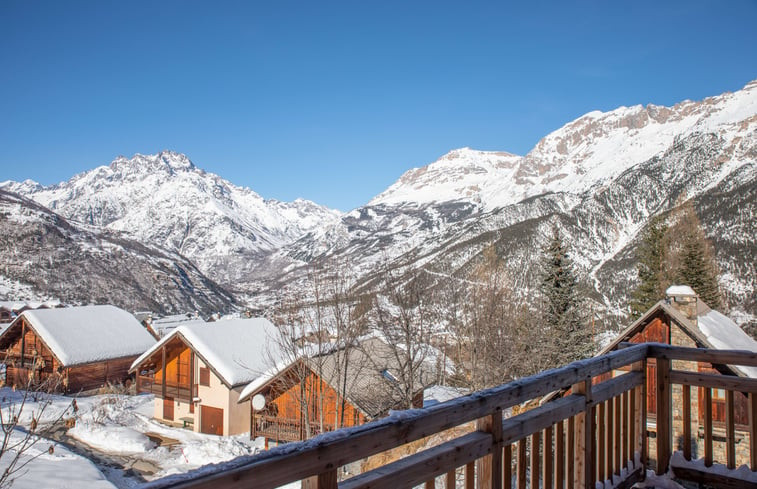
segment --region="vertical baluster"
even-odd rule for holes
[[[612,479],[612,475],[614,471],[614,467],[613,462],[614,458],[613,454],[614,414],[614,399],[612,398],[605,403],[607,404],[605,421],[606,425],[606,460],[605,473],[607,479]]]
[[[726,424],[726,449],[727,469],[735,469],[735,438],[734,407],[734,392],[730,390],[726,390],[725,394],[726,398],[725,408]]]
[[[644,381],[640,387],[639,404],[639,439],[640,463],[643,475],[647,465],[648,437],[647,414],[647,376],[649,375],[649,371],[646,358],[639,363],[639,368],[644,374]]]
[[[628,440],[630,439],[629,432],[629,419],[628,415],[629,411],[628,407],[629,405],[629,396],[627,391],[622,394],[622,441],[621,468],[627,466],[628,456]]]
[[[574,478],[575,466],[574,462],[575,458],[575,416],[569,418],[567,433],[567,463],[565,473],[565,479],[567,483],[567,489],[574,489]]]
[[[597,456],[597,461],[598,481],[606,481],[606,455],[605,451],[606,441],[606,403],[604,402],[599,404],[598,409],[598,433]]]
[[[594,441],[595,431],[594,427],[595,415],[595,408],[591,406],[592,392],[592,385],[591,378],[587,378],[584,382],[577,383],[572,386],[572,393],[585,395],[585,411],[575,416],[575,444],[576,456],[574,460],[574,475],[575,485],[579,488],[590,489],[594,487],[595,472],[594,469]]]
[[[704,403],[704,446],[705,451],[704,460],[705,466],[708,467],[712,466],[713,460],[712,420],[712,393],[710,388],[703,388],[704,394],[703,405]]]
[[[544,430],[544,439],[542,452],[543,456],[543,464],[542,462],[543,472],[542,477],[544,489],[552,489],[552,473],[553,469],[552,460],[553,455],[552,440],[552,427],[550,426]]]
[[[512,445],[509,444],[504,447],[503,466],[503,489],[512,489]]]
[[[301,485],[301,489],[337,489],[338,485],[337,480],[337,470],[336,469],[302,480]]]
[[[495,444],[496,449],[489,455],[483,457],[477,461],[478,482],[477,487],[480,489],[501,489],[502,485],[502,452],[501,448],[502,436],[502,415],[501,411],[497,411],[491,415],[480,419],[477,421],[478,430],[491,433]]]
[[[456,485],[456,471],[457,470],[453,469],[446,474],[445,489],[455,489]]]
[[[622,396],[618,396],[613,399],[614,412],[613,427],[614,425],[613,444],[613,463],[614,473],[619,476],[621,473],[621,451],[622,441],[621,436],[622,418],[621,414],[622,400]]]
[[[661,475],[667,472],[670,458],[671,444],[671,405],[672,399],[671,395],[670,372],[671,361],[666,358],[657,358],[657,394],[656,398],[657,406],[657,466],[656,471],[657,475]]]
[[[757,394],[751,391],[748,395],[749,440],[750,452],[750,467],[753,472],[757,472],[757,450],[755,446],[757,442]]]
[[[526,451],[526,439],[524,438],[518,441],[518,452],[517,475],[518,482],[517,485],[518,489],[526,489],[526,466],[527,462]]]
[[[691,387],[688,385],[682,385],[683,409],[683,453],[685,460],[690,461],[691,459]]]
[[[432,479],[428,481],[426,481],[425,485],[425,489],[435,489],[435,481],[436,480]]]
[[[555,485],[556,489],[564,489],[565,485],[564,483],[565,477],[565,453],[564,449],[565,445],[564,436],[564,421],[559,421],[556,426],[556,438],[555,443],[556,447],[555,454]]]
[[[531,435],[531,465],[530,476],[531,488],[539,488],[540,464],[540,432],[536,432]]]
[[[475,462],[471,462],[466,464],[465,471],[465,489],[474,489],[475,483]]]
[[[629,427],[626,440],[628,447],[629,461],[631,461],[631,467],[634,467],[635,454],[636,418],[636,392],[635,388],[629,391],[628,412],[628,419]]]

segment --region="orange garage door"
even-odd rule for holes
[[[201,433],[223,435],[223,409],[206,406],[201,405]]]

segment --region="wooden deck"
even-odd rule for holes
[[[727,411],[733,421],[733,391],[749,392],[750,420],[748,437],[751,448],[757,440],[757,380],[671,369],[673,360],[686,360],[735,365],[757,366],[756,353],[682,348],[658,344],[640,344],[434,406],[348,429],[340,436],[323,436],[298,445],[291,444],[227,466],[188,475],[182,480],[152,481],[151,488],[273,488],[300,480],[303,488],[320,489],[412,488],[416,486],[502,489],[534,487],[576,489],[594,488],[596,482],[623,475],[624,479],[615,487],[628,487],[645,477],[645,469],[653,458],[658,475],[667,471],[673,448],[672,426],[674,408],[691,430],[690,386],[703,387],[707,394],[713,388],[726,389]],[[339,481],[340,467],[470,422],[475,422],[476,429],[351,478]],[[656,358],[656,451],[648,453],[646,394],[646,361]],[[508,409],[567,388],[566,395],[510,418],[503,415]],[[727,456],[720,462],[734,469],[735,439],[733,422],[726,423]],[[686,478],[722,485],[724,478],[733,487],[745,486],[721,474],[716,482],[706,471],[688,471]],[[713,465],[711,412],[704,426],[705,445],[704,464]],[[682,405],[672,406],[671,386],[683,385]],[[750,468],[757,471],[757,451],[750,449]],[[615,377],[593,384],[593,379],[609,372]],[[691,446],[684,445],[684,457],[691,458]]]

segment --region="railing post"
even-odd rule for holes
[[[671,407],[672,399],[671,392],[670,375],[671,363],[669,359],[659,357],[656,359],[657,373],[657,421],[657,461],[656,474],[661,475],[667,472],[671,451],[672,430]]]
[[[575,416],[575,435],[574,439],[575,445],[574,485],[575,489],[593,489],[595,468],[594,440],[595,408],[590,405],[592,400],[592,389],[591,378],[572,386],[572,393],[585,396],[585,410]]]
[[[493,441],[491,454],[481,458],[477,462],[477,489],[502,489],[503,440],[502,427],[502,412],[498,410],[490,416],[482,418],[477,421],[477,429],[480,431],[491,433]]]
[[[333,470],[302,480],[301,485],[302,489],[338,489],[337,474],[337,469],[333,469]]]
[[[638,388],[638,395],[636,396],[637,408],[637,419],[636,423],[638,432],[637,435],[637,441],[639,449],[642,479],[646,479],[647,457],[647,449],[648,445],[647,436],[647,378],[649,374],[647,358],[643,360],[633,364],[633,370],[643,372],[644,376],[644,380]]]

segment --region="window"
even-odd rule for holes
[[[203,386],[209,386],[210,384],[210,373],[209,369],[204,367],[200,367],[199,370],[199,384]]]

